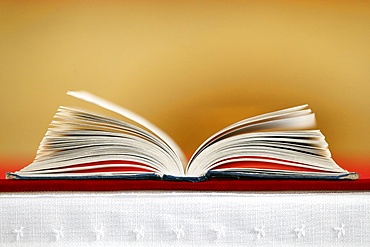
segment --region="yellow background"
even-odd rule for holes
[[[249,116],[296,105],[308,103],[317,115],[319,127],[326,136],[334,155],[368,155],[370,148],[370,6],[369,1],[265,1],[111,1],[107,3],[103,1],[37,1],[1,1],[0,6],[0,104],[1,156],[32,159],[53,115],[59,105],[81,105],[77,101],[65,95],[67,90],[86,90],[115,102],[140,114],[170,134],[186,152],[191,153],[205,138],[226,125]]]

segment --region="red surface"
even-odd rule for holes
[[[213,179],[208,181],[195,183],[191,182],[162,181],[150,180],[122,180],[108,179],[86,180],[4,180],[6,171],[16,171],[28,164],[30,161],[23,159],[2,159],[0,166],[1,179],[0,180],[0,191],[5,192],[51,191],[107,191],[130,190],[165,190],[220,191],[315,191],[319,190],[338,191],[357,191],[370,190],[370,164],[369,159],[359,158],[342,158],[338,164],[342,167],[350,171],[355,171],[360,175],[360,179],[355,181],[343,180],[263,180],[251,179],[239,180]]]
[[[118,180],[110,179],[88,180],[12,180],[0,179],[0,191],[5,192],[19,192],[42,191],[92,191],[145,190],[169,190],[214,191],[304,191],[357,191],[370,190],[370,179],[362,179],[354,181],[312,180],[229,180],[223,179],[217,180],[215,179],[203,182],[183,182],[167,181],[145,180]]]

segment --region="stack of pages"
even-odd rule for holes
[[[7,174],[7,178],[14,179],[61,179],[65,178],[74,179],[110,178],[121,179],[153,179],[187,181],[203,181],[209,178],[230,178],[234,179],[249,178],[351,179],[358,179],[358,174],[343,169],[335,163],[332,158],[323,134],[318,130],[311,129],[315,126],[315,119],[314,115],[307,105],[298,106],[245,119],[226,127],[213,135],[203,142],[188,161],[178,145],[164,132],[143,118],[130,111],[101,98],[86,92],[68,92],[72,96],[97,105],[121,115],[125,118],[120,120],[79,109],[64,107],[59,108],[39,148],[34,162],[19,171]]]

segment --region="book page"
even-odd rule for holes
[[[308,129],[314,127],[316,123],[315,117],[311,110],[308,107],[308,105],[303,105],[264,114],[242,120],[223,129],[213,135],[204,142],[203,142],[190,159],[186,172],[198,170],[204,172],[204,168],[194,166],[204,166],[201,164],[208,163],[203,160],[203,152],[208,153],[213,145],[221,141],[230,139],[231,137],[241,135],[248,133],[262,133],[270,131],[281,131],[288,130],[290,131]],[[201,158],[197,157],[201,155]]]
[[[83,91],[69,91],[67,94],[79,99],[89,102],[111,111],[131,120],[146,128],[155,134],[161,139],[170,147],[181,162],[181,166],[184,167],[187,161],[186,157],[181,149],[171,137],[170,137],[164,132],[156,126],[144,118],[133,112],[102,98],[96,96],[90,93]]]
[[[100,172],[113,173],[122,172],[127,173],[131,170],[124,167],[131,167],[136,171],[138,167],[144,168],[151,172],[161,175],[166,174],[173,174],[179,176],[183,176],[184,171],[182,165],[175,165],[180,162],[171,149],[163,141],[150,131],[134,124],[93,113],[68,107],[60,106],[53,119],[46,134],[41,142],[34,161],[16,174],[29,177],[32,172],[35,176],[40,176],[43,174],[52,174],[56,176],[68,171],[72,173],[80,171],[82,176],[86,176],[88,171],[99,170]],[[105,170],[100,166],[104,164]]]
[[[189,162],[189,166],[192,162],[200,152],[213,143],[232,135],[256,131],[276,130],[289,129],[291,130],[296,129],[309,128],[314,127],[316,123],[314,115],[308,107],[308,105],[303,105],[278,111],[268,113],[256,116],[242,120],[227,127],[219,131],[210,137],[200,145],[198,149],[194,153]]]
[[[268,169],[277,173],[276,167],[277,163],[287,171],[298,171],[301,169],[306,169],[329,173],[349,173],[337,165],[331,158],[331,155],[323,135],[317,130],[298,130],[296,131],[283,131],[261,132],[244,133],[221,139],[213,143],[203,150],[194,160],[194,165],[189,167],[187,175],[203,174],[209,171],[240,171],[248,173],[259,170],[264,170]]]

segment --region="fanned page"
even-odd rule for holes
[[[214,134],[203,143],[199,147],[191,158],[186,171],[188,176],[206,172],[208,176],[225,177],[253,177],[258,178],[262,177],[279,178],[339,178],[358,179],[357,174],[348,172],[337,165],[332,158],[323,134],[318,130],[309,130],[316,125],[315,116],[306,104],[295,107],[264,114],[243,120],[227,127]]]
[[[159,137],[167,145],[172,149],[174,154],[184,163],[186,162],[185,156],[181,149],[176,143],[175,141],[159,128],[144,118],[131,111],[113,103],[87,92],[83,91],[73,92],[75,91],[69,91],[67,94],[83,100],[97,105],[101,107],[111,111],[119,114],[133,121],[146,128]]]
[[[8,174],[9,179],[13,175],[17,177],[30,178],[113,178],[142,179],[162,177],[165,173],[178,177],[184,177],[185,156],[176,143],[164,132],[145,119],[130,111],[87,92],[80,91],[67,93],[72,96],[94,104],[121,115],[135,124],[90,112],[83,110],[60,106],[53,120],[38,149],[34,162],[15,174]]]
[[[108,101],[86,92],[67,92],[70,95],[119,114],[129,121],[120,120],[83,110],[67,107],[60,107],[54,117],[47,132],[40,145],[34,162],[17,172],[7,174],[7,178],[39,179],[48,178],[65,178],[82,179],[89,178],[155,179],[201,181],[211,177],[244,178],[292,178],[357,179],[357,174],[346,171],[337,165],[331,157],[325,138],[319,130],[311,130],[315,125],[315,119],[314,115],[307,105],[298,106],[245,119],[229,126],[213,135],[200,145],[187,164],[185,157],[177,144],[164,132],[145,119],[130,111]]]

